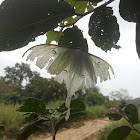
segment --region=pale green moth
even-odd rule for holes
[[[31,48],[27,51],[31,50],[30,54],[27,56],[27,60],[29,60],[34,61],[36,57],[37,58],[36,63],[37,66],[42,69],[42,68],[46,67],[46,70],[51,74],[55,75],[55,80],[61,84],[63,81],[66,85],[67,93],[66,106],[68,109],[66,116],[66,121],[69,117],[70,113],[70,105],[71,99],[75,92],[81,89],[86,89],[91,88],[97,83],[97,79],[100,78],[100,82],[110,79],[110,75],[109,70],[111,71],[114,76],[114,72],[111,66],[107,62],[100,58],[94,55],[85,52],[79,48],[75,47],[69,47],[57,45],[49,44],[43,44]]]

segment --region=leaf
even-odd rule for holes
[[[104,0],[73,0],[76,1],[89,1],[95,3],[97,3],[102,1]]]
[[[25,98],[23,105],[18,108],[20,109],[17,109],[17,111],[22,112],[33,112],[39,114],[45,114],[46,109],[46,105],[41,101],[39,99],[31,98],[27,98],[26,100]]]
[[[89,11],[94,9],[94,7],[92,3],[90,3],[92,2],[88,3],[87,10]]]
[[[131,130],[130,134],[127,136],[127,140],[140,140],[140,134],[135,131],[136,130]]]
[[[88,2],[84,1],[76,2],[78,1],[70,0],[64,0],[71,5],[75,10],[75,12],[80,14],[85,12],[87,5]]]
[[[118,121],[119,120],[122,118],[122,115],[117,113],[108,113],[104,115],[107,116],[108,116],[110,120]]]
[[[80,100],[79,99],[75,99],[73,100],[72,100],[70,105],[70,109],[80,109],[77,111],[84,111],[86,107],[84,103]],[[62,113],[63,111],[64,113],[67,109],[65,105],[65,103],[63,103],[57,110]]]
[[[6,0],[1,4],[0,9],[0,37],[0,51],[8,51],[23,47],[23,46],[27,45],[30,41],[34,41],[36,36],[42,35],[51,30],[57,27],[58,23],[70,16],[73,16],[75,12],[73,8],[67,3],[65,1],[59,0],[36,0],[31,0],[27,1],[23,0]]]
[[[138,122],[138,111],[136,107],[134,106],[136,105],[131,104],[127,104],[129,105],[126,105],[125,109],[125,113],[127,116],[129,120],[129,122],[131,122],[133,124],[137,124]]]
[[[121,47],[115,44],[118,42],[120,35],[119,29],[119,25],[118,24],[115,16],[113,16],[113,12],[112,8],[108,7],[105,8],[104,8],[97,10],[91,15],[89,23],[89,35],[90,35],[92,40],[94,41],[95,45],[105,51],[111,50],[111,48],[115,48],[118,49]]]
[[[78,16],[71,16],[73,17],[69,17],[64,20],[59,24],[62,26],[64,26],[66,24],[73,23],[77,18],[78,20]],[[67,27],[69,27],[68,25]],[[70,24],[70,26],[71,26],[71,25]]]
[[[40,120],[36,122],[35,123],[28,126],[24,128],[24,129],[17,138],[16,140],[27,140],[30,135],[37,131],[40,131],[45,130],[45,131],[49,130],[49,127],[46,125],[41,123],[45,122],[45,120]]]
[[[35,126],[37,126],[37,127],[44,131],[49,131],[49,126],[45,124],[40,124]]]
[[[140,59],[140,23],[137,23],[136,26],[136,47],[137,53]]]
[[[78,47],[83,50],[83,51],[88,52],[88,48],[87,41],[83,36],[82,31],[76,26],[72,27],[74,28],[69,28],[64,31],[59,40],[59,43],[57,44],[71,47]]]
[[[120,0],[119,9],[120,14],[123,19],[129,22],[139,22],[140,20],[140,7],[139,9],[140,1],[138,0]]]
[[[25,119],[25,122],[29,122],[33,120],[36,120],[38,117],[39,116],[35,113],[27,113],[23,115],[27,117],[23,118]]]
[[[121,140],[126,137],[128,136],[131,131],[131,128],[128,126],[122,126],[117,128],[116,128],[110,132],[107,138],[107,140]]]
[[[76,118],[86,115],[85,112],[75,112],[77,113],[70,114],[68,121],[66,121],[65,117],[61,119],[56,123],[55,128],[55,134],[61,126],[65,123]]]
[[[84,103],[80,100],[79,99],[75,99],[71,101],[70,108],[76,109],[80,109],[81,111],[85,111],[86,107]]]
[[[50,44],[53,40],[57,42],[58,42],[60,37],[62,34],[62,32],[57,32],[59,31],[50,30],[52,31],[48,31],[46,34],[47,37],[46,44]]]

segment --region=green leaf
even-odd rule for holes
[[[108,116],[110,120],[118,121],[119,120],[122,118],[122,115],[117,113],[108,113],[104,115],[107,116]]]
[[[76,2],[78,1],[70,0],[64,0],[71,5],[75,10],[75,12],[80,14],[85,12],[87,5],[88,2],[84,1]]]
[[[140,23],[137,23],[136,26],[136,47],[137,53],[140,59]]]
[[[85,111],[86,107],[84,103],[80,100],[79,99],[75,99],[71,101],[70,108],[75,109],[80,109],[81,111]]]
[[[82,31],[76,26],[72,27],[74,28],[69,28],[64,31],[59,40],[59,43],[57,44],[71,47],[78,47],[83,50],[83,51],[88,52],[88,48],[87,41],[83,36]]]
[[[74,10],[69,4],[62,0],[34,0],[24,1],[26,0],[5,0],[0,6],[0,51],[8,51],[23,47],[23,46],[27,45],[30,41],[34,41],[36,36],[42,35],[51,30],[57,27],[59,22],[70,16],[73,16],[75,12]]]
[[[127,136],[127,140],[140,140],[140,134],[135,131],[136,130],[131,130],[130,134]]]
[[[41,123],[45,122],[45,120],[40,120],[36,122],[35,123],[28,126],[24,128],[24,129],[17,138],[16,140],[27,140],[30,135],[37,131],[42,131],[43,130],[48,131],[49,129],[50,128],[46,125]]]
[[[110,132],[107,138],[107,140],[121,140],[129,135],[129,134],[131,130],[132,129],[128,126],[122,126],[117,128],[116,128]]]
[[[94,7],[92,3],[88,3],[87,10],[89,11],[94,9]]]
[[[62,32],[57,32],[59,31],[50,30],[52,31],[48,31],[46,34],[47,37],[46,44],[50,44],[53,40],[54,41],[58,42],[60,37],[62,34]]]
[[[127,104],[129,105],[126,105],[125,109],[125,113],[127,116],[129,120],[129,122],[131,122],[133,124],[137,124],[138,122],[138,111],[135,105],[131,104]]]
[[[61,26],[71,23],[73,23],[77,18],[78,20],[78,16],[71,16],[73,17],[69,17],[64,20],[60,23]],[[68,25],[67,27],[69,27]],[[70,24],[70,26],[71,26],[71,25]]]
[[[64,102],[61,106],[56,109],[57,111],[62,113],[66,111],[67,109],[65,105],[65,104]]]
[[[120,0],[119,9],[120,14],[123,19],[129,22],[139,22],[140,20],[140,7],[139,9],[140,1],[138,0]]]
[[[76,1],[89,1],[95,3],[97,3],[102,1],[104,0],[73,0]]]
[[[37,127],[44,131],[49,131],[49,126],[45,124],[36,124]]]
[[[108,7],[107,7],[105,8],[104,8],[97,10],[91,15],[89,25],[89,35],[90,35],[92,40],[94,41],[95,45],[105,51],[111,50],[111,48],[115,48],[118,49],[121,47],[115,44],[118,42],[120,35],[119,28],[119,24],[118,26],[117,20],[115,16],[113,16],[113,12],[112,8]]]
[[[79,117],[86,115],[86,113],[84,112],[75,112],[77,113],[70,114],[68,121],[66,121],[65,117],[61,119],[56,123],[55,128],[55,134],[61,126],[65,123]]]
[[[23,115],[27,117],[23,118],[25,119],[25,122],[29,122],[33,120],[36,120],[38,117],[39,116],[35,113],[27,113]]]
[[[38,99],[32,98],[27,98],[26,100],[25,98],[23,105],[19,107],[20,108],[16,110],[18,111],[21,112],[33,112],[39,114],[45,114],[46,110],[46,106],[43,102]]]
[[[75,99],[71,101],[70,108],[72,109],[79,109],[77,111],[75,110],[76,112],[78,111],[84,111],[86,107],[84,103],[80,100],[79,99]],[[62,113],[63,111],[64,113],[67,109],[65,105],[65,103],[63,103],[57,110]],[[72,110],[71,111],[72,113]],[[73,111],[74,111],[74,110],[73,110]]]

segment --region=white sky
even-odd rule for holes
[[[89,17],[91,16],[87,16],[79,21],[77,24],[79,28],[83,30],[84,35],[88,40],[89,48],[89,52],[102,58],[112,65],[113,68],[115,72],[115,80],[112,75],[112,79],[102,83],[100,83],[96,84],[100,87],[102,93],[106,95],[110,92],[114,90],[119,90],[117,89],[123,88],[128,90],[130,95],[134,97],[140,97],[140,89],[139,85],[140,81],[140,73],[139,75],[140,69],[140,61],[138,57],[136,52],[135,39],[135,24],[124,21],[119,15],[118,8],[118,4],[119,0],[114,0],[116,1],[111,4],[113,7],[115,11],[115,15],[117,16],[118,22],[120,26],[120,31],[121,35],[120,39],[118,43],[122,48],[118,50],[113,49],[109,51],[106,53],[99,48],[96,47],[88,35],[88,25]],[[23,59],[22,57],[23,53],[29,48],[35,45],[45,43],[46,37],[44,36],[40,36],[42,37],[38,37],[36,42],[32,42],[28,44],[30,45],[24,47],[24,48],[9,52],[0,52],[0,76],[4,74],[3,69],[7,66],[13,66],[17,62],[26,62],[24,57]],[[41,72],[41,75],[46,77],[50,77],[51,76],[47,74],[45,70],[40,70],[37,66],[36,68],[35,63],[30,63],[32,69]],[[1,2],[3,0],[0,0],[0,4]]]

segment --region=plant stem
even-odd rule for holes
[[[129,121],[123,112],[121,112],[121,113],[125,119],[131,126],[133,129],[134,130],[138,133],[140,134],[140,131],[139,131],[135,128],[131,122],[129,122]]]
[[[73,25],[79,21],[80,19],[89,14],[107,5],[114,1],[115,0],[108,0],[110,1],[106,2],[103,4],[89,11],[82,14],[76,14],[76,13],[74,14],[80,17],[73,22],[65,25],[59,26],[62,28],[72,25]]]
[[[55,140],[55,131],[54,128],[55,130],[54,125],[54,121],[52,119],[51,121],[52,133],[52,138],[53,136],[52,140]]]

